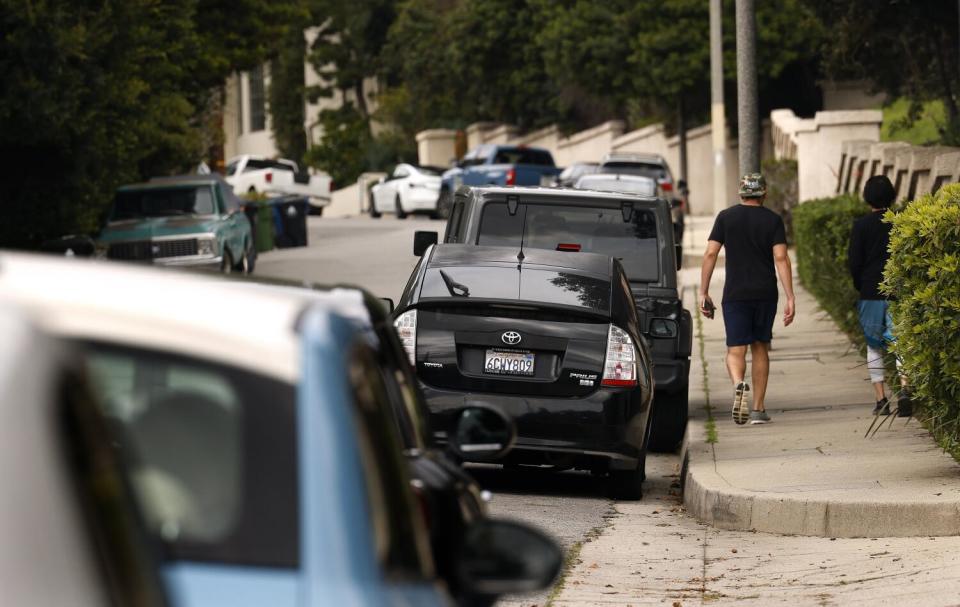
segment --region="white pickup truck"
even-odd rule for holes
[[[249,193],[272,194],[294,194],[308,197],[312,213],[321,214],[323,209],[331,200],[332,181],[330,176],[324,173],[312,174],[305,170],[301,171],[296,162],[286,159],[274,159],[253,155],[241,155],[230,159],[227,164],[225,180],[232,186],[236,195],[243,196]]]

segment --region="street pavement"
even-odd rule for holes
[[[794,528],[786,535],[753,531],[762,517],[751,515],[736,529],[722,529],[725,522],[716,520],[715,501],[703,511],[687,512],[681,492],[681,461],[678,454],[649,456],[644,500],[618,503],[605,498],[601,481],[584,474],[502,470],[496,467],[474,467],[472,471],[484,487],[494,492],[492,514],[524,520],[547,530],[572,552],[571,564],[559,587],[538,595],[506,601],[509,605],[772,605],[957,605],[960,594],[960,537],[935,537],[933,530],[920,537],[885,537],[884,526],[873,524],[865,537],[803,536],[816,526]],[[691,426],[687,441],[692,470],[715,471],[727,486],[760,494],[780,491],[785,498],[809,499],[827,489],[854,494],[865,490],[863,483],[893,484],[908,477],[909,467],[919,462],[925,466],[913,474],[915,495],[942,483],[941,495],[924,496],[930,502],[955,493],[956,465],[939,454],[915,421],[905,427],[903,419],[873,439],[864,439],[872,395],[861,360],[805,293],[801,293],[796,326],[775,328],[768,406],[775,423],[765,426],[735,427],[729,416],[730,385],[723,368],[722,320],[704,321],[699,330],[705,354],[701,359],[695,342],[691,373]],[[442,230],[443,223],[416,217],[403,221],[387,216],[378,221],[365,218],[310,220],[310,247],[263,254],[257,273],[327,283],[359,284],[379,296],[398,298],[417,259],[411,254],[414,229]],[[710,227],[710,218],[693,218],[685,236],[687,267],[681,274],[687,308],[695,309],[694,294],[700,276],[696,261]],[[716,416],[719,441],[704,458],[704,426],[708,394]],[[723,271],[720,267],[712,293],[719,300]],[[858,473],[858,444],[868,448]],[[710,476],[700,473],[699,484],[707,486]],[[799,483],[789,474],[808,475]],[[818,458],[839,462],[825,466]]]

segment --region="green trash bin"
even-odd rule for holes
[[[255,242],[258,252],[271,251],[274,247],[274,228],[273,213],[271,205],[265,200],[249,203],[255,205],[257,211],[256,215]]]

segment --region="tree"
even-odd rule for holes
[[[823,22],[830,24],[831,36],[822,46],[823,66],[827,74],[836,79],[861,78],[873,83],[877,91],[885,92],[892,98],[906,95],[912,103],[910,115],[914,118],[919,117],[924,101],[941,100],[946,110],[948,123],[943,126],[943,141],[956,145],[960,144],[960,75],[958,71],[958,6],[956,2],[936,2],[901,0],[806,0]]]
[[[0,0],[0,71],[4,76],[4,87],[0,91],[0,155],[5,159],[0,246],[33,247],[47,238],[70,232],[92,232],[96,227],[118,184],[181,171],[195,164],[204,153],[205,115],[211,96],[229,72],[267,59],[269,35],[283,30],[286,12],[295,9],[300,0],[221,2],[209,0],[113,0],[24,2]]]
[[[307,141],[305,126],[305,108],[306,92],[304,70],[304,58],[306,54],[306,42],[302,29],[292,29],[281,38],[276,57],[271,61],[269,100],[272,128],[277,149],[283,157],[292,159],[299,163],[303,162],[306,151]]]

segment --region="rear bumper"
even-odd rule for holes
[[[552,460],[573,459],[580,461],[589,460],[602,460],[612,468],[627,469],[635,467],[643,450],[644,433],[650,408],[642,397],[639,388],[630,390],[600,389],[585,398],[553,398],[485,393],[473,393],[439,389],[421,383],[431,414],[431,426],[438,431],[439,441],[445,441],[446,433],[441,431],[451,426],[452,415],[463,406],[483,405],[496,407],[513,419],[517,427],[517,441],[507,459],[520,463],[545,463]]]
[[[439,194],[439,190],[420,188],[411,188],[404,194],[403,203],[405,211],[436,211],[438,207]]]
[[[222,264],[223,260],[222,256],[210,257],[212,256],[197,256],[193,257],[176,257],[153,259],[155,265],[175,267],[187,267],[199,269],[219,270]]]

